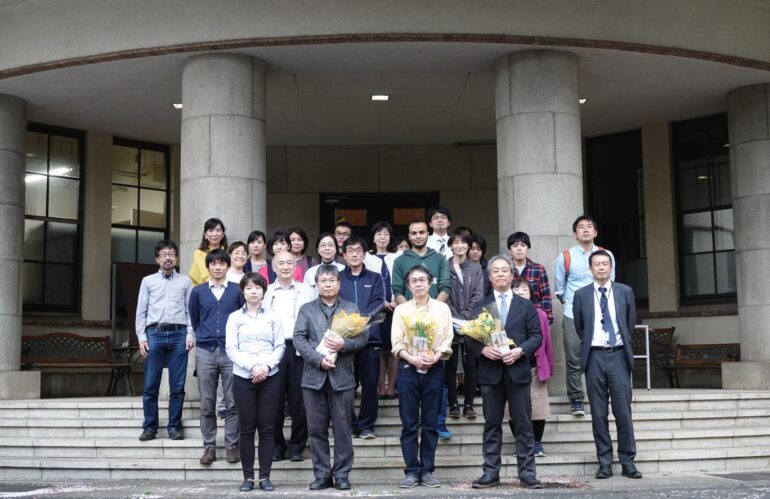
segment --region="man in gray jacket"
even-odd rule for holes
[[[310,490],[321,490],[335,486],[339,490],[350,490],[348,476],[353,464],[353,448],[351,430],[351,415],[353,411],[355,392],[354,363],[355,353],[367,344],[369,334],[365,332],[353,338],[324,339],[324,333],[330,328],[334,315],[343,310],[348,313],[358,312],[356,305],[339,298],[340,282],[338,269],[334,266],[325,264],[318,267],[315,279],[319,297],[301,307],[295,326],[293,343],[296,350],[304,359],[302,385],[315,479],[310,485]],[[328,434],[330,421],[334,434],[334,468],[331,467]],[[318,352],[315,348],[323,341],[332,354],[326,355]]]

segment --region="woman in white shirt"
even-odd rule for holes
[[[280,399],[281,383],[276,374],[285,349],[284,339],[277,325],[277,320],[272,312],[262,307],[262,299],[267,289],[265,278],[256,273],[246,273],[240,281],[240,288],[246,302],[244,307],[230,314],[226,327],[226,353],[233,363],[233,396],[238,413],[240,426],[239,447],[244,480],[239,490],[247,493],[254,488],[254,460],[255,456],[254,435],[258,431],[259,486],[262,491],[273,491],[274,487],[270,480],[275,433],[274,422]]]
[[[240,241],[235,241],[227,248],[231,259],[231,264],[227,271],[226,278],[228,282],[239,284],[244,274],[244,267],[248,259],[248,250],[246,244]]]

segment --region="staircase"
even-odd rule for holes
[[[186,402],[183,414],[186,440],[168,440],[163,429],[155,441],[138,442],[143,415],[141,398],[109,398],[0,401],[0,480],[20,479],[67,480],[104,479],[226,480],[242,480],[240,465],[225,463],[221,439],[223,432],[220,421],[219,461],[207,468],[197,463],[202,452],[197,403]],[[752,470],[770,470],[770,391],[743,392],[720,390],[641,390],[634,393],[633,412],[638,453],[636,463],[644,474],[665,474],[678,472]],[[566,397],[551,397],[552,417],[548,420],[543,443],[548,456],[537,459],[538,476],[572,476],[580,479],[592,476],[597,466],[589,414],[579,419],[570,415]],[[396,401],[382,401],[375,440],[355,440],[355,465],[350,479],[354,481],[393,482],[403,477],[403,462],[399,445],[400,423]],[[481,448],[483,419],[480,415],[476,420],[447,420],[454,438],[439,443],[436,462],[436,477],[449,481],[471,480],[481,475]],[[308,449],[303,463],[274,462],[272,478],[275,482],[304,483],[313,479]],[[513,454],[513,439],[505,425],[502,477],[516,477],[516,460]],[[161,402],[161,423],[166,412],[166,405]]]

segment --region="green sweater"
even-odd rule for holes
[[[451,279],[446,258],[432,249],[428,249],[424,255],[420,256],[411,250],[407,250],[395,260],[393,266],[392,287],[393,297],[402,296],[409,301],[413,295],[406,285],[405,278],[408,271],[415,266],[420,265],[426,267],[434,277],[429,292],[429,296],[435,299],[441,291],[450,294],[451,288]]]

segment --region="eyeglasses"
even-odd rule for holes
[[[351,232],[345,232],[335,231],[335,236],[344,237],[349,237],[351,234]]]
[[[410,284],[427,283],[429,279],[426,277],[421,277],[417,278],[413,278],[409,279],[409,282]]]
[[[350,247],[346,249],[346,253],[353,254],[363,254],[364,252],[363,248],[359,247]]]
[[[320,248],[334,248],[336,244],[332,243],[321,243],[317,246]]]
[[[176,253],[174,252],[160,252],[158,255],[158,257],[163,258],[174,258],[176,257]]]
[[[329,279],[319,279],[318,284],[321,285],[333,284],[339,281],[335,278],[331,278]]]

